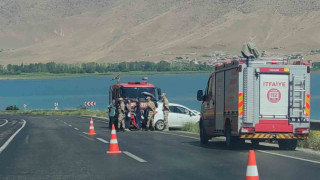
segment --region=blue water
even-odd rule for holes
[[[23,109],[23,104],[27,104],[28,109],[54,109],[54,102],[59,102],[59,109],[74,109],[80,106],[86,101],[97,101],[96,109],[105,109],[108,104],[108,87],[116,82],[110,80],[113,77],[84,77],[82,78],[78,78],[27,80],[4,80],[0,81],[0,109],[4,109],[9,105],[16,105],[21,109]],[[205,89],[209,74],[185,74],[183,75],[158,75],[148,76],[149,78],[148,82],[152,83],[161,88],[162,92],[166,92],[170,102],[182,104],[192,109],[200,110],[200,103],[196,99],[196,93],[198,89]],[[317,107],[320,107],[320,74],[312,74],[311,81],[311,119],[320,119],[320,112]],[[121,76],[121,82],[134,81],[140,81],[143,76]]]

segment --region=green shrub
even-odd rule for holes
[[[12,105],[7,107],[6,106],[6,111],[16,111],[20,109],[15,105],[14,106]]]
[[[193,124],[195,123],[186,123],[182,128],[183,131],[194,132],[199,133],[200,129],[199,128],[199,123],[197,122],[198,123]]]
[[[298,147],[311,148],[315,150],[320,150],[320,131],[311,131],[310,136],[308,139],[304,140],[299,140],[298,143]]]

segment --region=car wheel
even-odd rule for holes
[[[209,140],[209,137],[207,136],[203,126],[201,122],[201,120],[199,124],[200,128],[200,140],[201,144],[207,144]]]
[[[158,120],[155,125],[156,130],[163,131],[165,129],[165,125],[163,120]]]

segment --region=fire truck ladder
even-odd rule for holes
[[[304,76],[293,76],[292,79],[292,94],[291,101],[292,99],[291,105],[292,111],[291,113],[291,117],[304,117],[305,102],[306,88],[306,77]]]

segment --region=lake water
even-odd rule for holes
[[[84,77],[82,78],[48,79],[22,80],[0,80],[0,109],[4,109],[9,105],[16,105],[21,109],[23,109],[23,104],[27,104],[27,109],[54,109],[54,102],[59,102],[59,109],[74,109],[84,104],[85,101],[97,101],[96,109],[105,109],[108,104],[108,87],[116,82],[111,80],[112,77]],[[170,102],[182,104],[192,109],[200,110],[200,103],[196,99],[196,93],[198,89],[205,89],[209,74],[184,74],[182,75],[150,75],[148,82],[155,84],[157,87],[161,87],[162,92],[166,92]],[[317,107],[320,107],[320,74],[312,74],[311,81],[311,119],[320,119],[320,112]],[[134,81],[140,81],[143,76],[121,76],[121,82]]]

